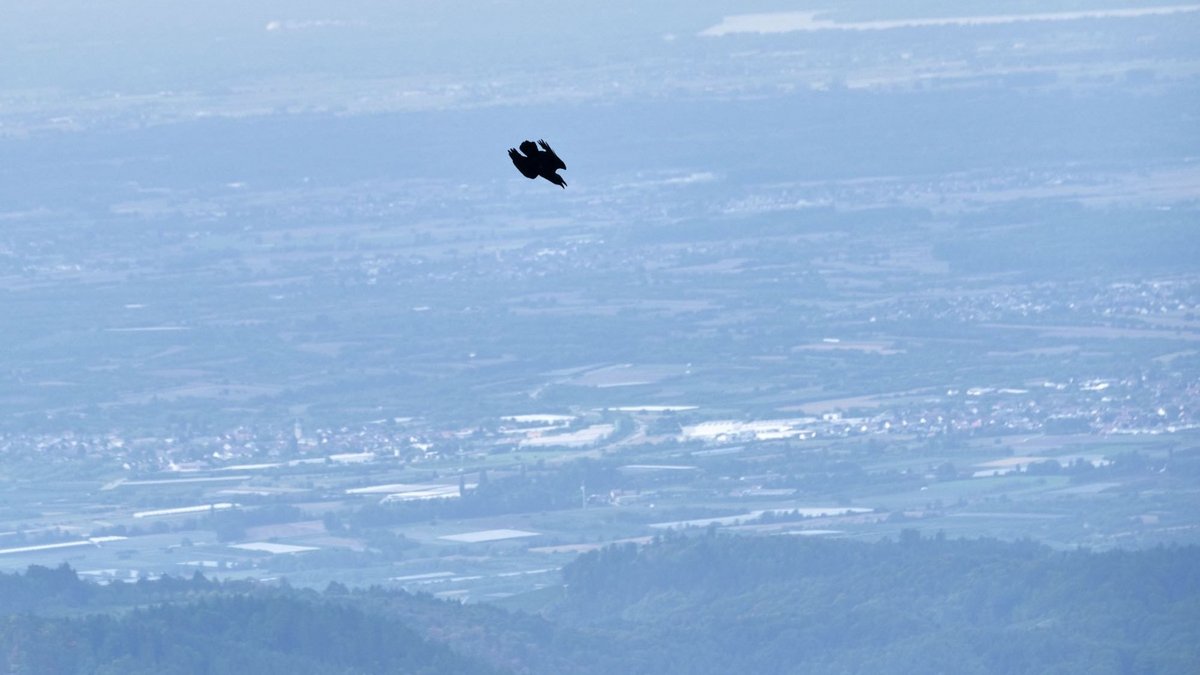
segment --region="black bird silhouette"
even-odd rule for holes
[[[508,152],[513,163],[520,172],[529,179],[535,179],[539,176],[565,189],[567,184],[563,178],[556,173],[559,169],[566,170],[565,164],[544,140],[540,140],[536,143],[526,140],[519,145],[520,153],[514,148],[510,148]]]

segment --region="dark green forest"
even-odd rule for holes
[[[563,587],[524,599],[537,613],[514,612],[487,605],[462,605],[386,588],[349,589],[335,582],[322,592],[280,585],[174,578],[101,586],[81,580],[72,569],[32,567],[24,574],[0,576],[0,671],[16,673],[547,673],[1030,673],[1188,673],[1200,666],[1200,548],[1175,547],[1133,551],[1057,551],[1036,543],[924,538],[909,530],[898,541],[864,542],[791,537],[665,536],[648,545],[611,547],[583,555],[563,571]]]
[[[900,541],[866,544],[835,540],[787,538],[679,537],[642,549],[627,546],[585,555],[564,571],[569,600],[557,610],[566,620],[623,641],[637,672],[684,673],[756,672],[892,673],[932,672],[965,673],[1091,672],[1095,673],[1194,672],[1200,661],[1200,556],[1196,548],[1164,548],[1132,552],[1055,551],[1031,542],[925,539],[908,530]]]
[[[0,618],[0,671],[7,673],[109,673],[113,674],[276,673],[324,675],[379,672],[433,675],[470,672],[491,673],[494,669],[419,636],[414,630],[344,603],[314,601],[312,595],[283,589],[257,589],[243,584],[215,585],[198,576],[191,581],[167,580],[101,588],[79,580],[72,570],[65,567],[54,570],[31,568],[24,577],[10,576],[2,580],[4,617]],[[43,607],[61,612],[107,606],[108,612],[50,617],[29,613],[39,594],[44,598]],[[129,608],[126,603],[154,602],[146,608]]]

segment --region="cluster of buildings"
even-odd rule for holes
[[[119,462],[127,471],[180,471],[269,468],[298,462],[359,463],[385,459],[413,464],[484,452],[583,450],[623,442],[666,442],[713,444],[864,436],[926,438],[962,434],[1000,435],[1021,433],[1166,434],[1200,428],[1200,383],[1170,372],[1153,376],[1054,381],[1042,380],[1009,387],[974,386],[864,402],[863,407],[798,416],[715,419],[702,408],[659,406],[504,416],[476,425],[445,427],[413,418],[388,418],[354,426],[304,428],[298,423],[262,429],[239,426],[223,433],[166,437],[126,437],[116,433],[0,434],[0,456],[22,460]],[[646,433],[646,419],[659,418],[653,434]],[[664,415],[674,422],[664,426]]]
[[[986,323],[990,322],[1055,321],[1059,319],[1079,327],[1075,334],[1084,337],[1096,321],[1125,328],[1144,329],[1154,328],[1155,318],[1167,324],[1179,318],[1194,320],[1200,317],[1200,280],[1190,278],[1160,279],[1137,282],[1106,283],[1094,280],[1081,280],[1067,283],[1049,282],[992,287],[980,292],[929,295],[920,293],[899,296],[871,309],[872,316],[879,320],[903,320],[919,318],[940,323],[947,322]]]

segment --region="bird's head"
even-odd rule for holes
[[[556,173],[548,176],[548,180],[564,189],[567,185],[567,184],[564,178]]]

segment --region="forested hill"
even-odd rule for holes
[[[335,584],[324,592],[241,582],[215,582],[200,577],[97,586],[80,580],[71,568],[32,568],[23,575],[0,575],[0,673],[425,673],[518,673],[522,675],[634,673],[1067,673],[1195,673],[1200,662],[1200,547],[1103,552],[1056,551],[1034,543],[930,539],[907,533],[900,541],[875,543],[790,537],[668,536],[644,547],[612,547],[584,555],[564,569],[565,592],[539,595],[547,603],[540,617],[482,605],[463,605],[381,588],[350,590]]]
[[[632,671],[667,673],[904,673],[923,672],[970,673],[1184,673],[1200,671],[1200,550],[1195,547],[1096,553],[1084,551],[1060,552],[1032,543],[923,539],[910,532],[901,541],[870,544],[825,539],[716,537],[676,538],[645,548],[619,547],[585,555],[564,571],[570,598],[557,609],[560,618],[624,643]]]
[[[25,574],[0,577],[0,673],[31,674],[188,675],[238,673],[308,675],[376,673],[408,673],[426,675],[499,672],[481,661],[460,655],[447,646],[425,638],[395,619],[359,609],[349,597],[289,589],[260,588],[245,583],[217,584],[198,577],[188,581],[173,579],[102,587],[79,580],[71,568],[34,568]],[[31,605],[40,594],[51,616],[30,614]],[[143,609],[128,609],[128,603],[155,603]],[[88,614],[61,616],[72,609]]]

